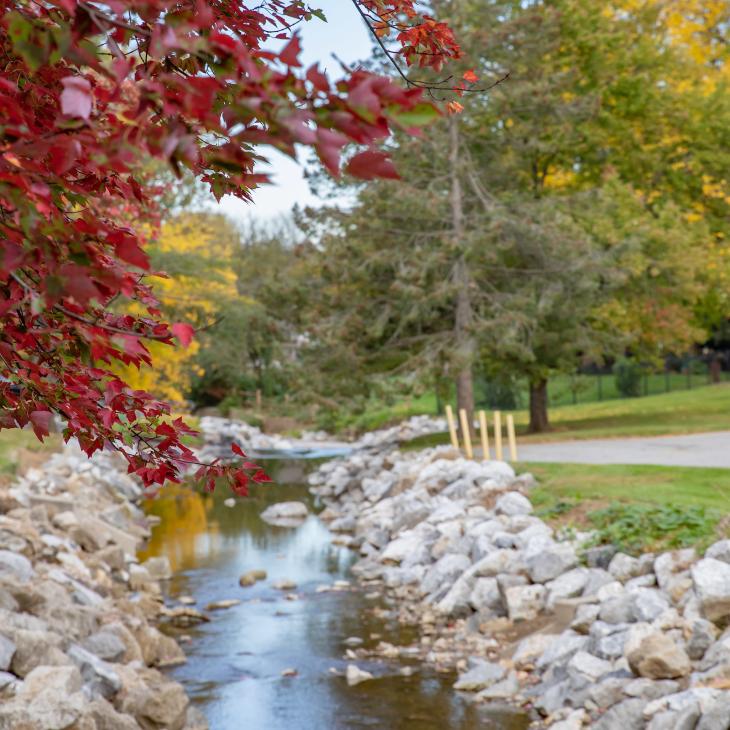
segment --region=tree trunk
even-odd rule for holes
[[[451,205],[453,236],[455,248],[461,251],[454,267],[453,276],[456,292],[456,305],[454,330],[457,368],[456,380],[457,400],[457,408],[466,410],[469,424],[473,424],[474,412],[473,377],[472,368],[476,350],[476,344],[472,333],[473,319],[473,311],[470,296],[470,276],[465,253],[463,249],[465,234],[463,203],[463,195],[460,178],[459,139],[458,119],[453,116],[450,121],[450,149]]]
[[[718,355],[714,354],[710,362],[709,369],[710,383],[717,384],[721,382],[722,378],[722,367],[720,359]]]
[[[549,430],[548,409],[548,394],[547,389],[548,381],[545,379],[535,380],[530,382],[530,415],[529,432],[535,433],[543,432]]]

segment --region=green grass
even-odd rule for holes
[[[676,504],[682,506],[703,506],[707,508],[730,512],[730,470],[719,468],[672,467],[640,465],[598,465],[551,463],[521,463],[517,471],[529,471],[538,479],[539,485],[532,493],[533,502],[537,506],[563,500],[581,501],[590,500],[601,501],[638,502],[648,504]]]
[[[644,550],[660,550],[693,545],[702,548],[727,532],[726,516],[730,513],[730,469],[625,465],[599,465],[526,463],[519,465],[519,471],[531,471],[538,480],[539,486],[530,494],[537,514],[553,524],[568,528],[598,529],[598,542],[616,544],[623,550],[635,553]]]
[[[360,431],[374,430],[405,419],[413,415],[437,414],[437,401],[434,392],[428,392],[422,395],[387,403],[382,400],[374,399],[367,403],[360,413],[344,412],[337,415],[335,428],[339,430],[350,428]],[[555,375],[550,379],[548,393],[550,408],[555,410],[577,405],[586,406],[603,403],[610,407],[614,401],[625,399],[617,389],[615,377],[611,374],[599,375]],[[641,397],[680,394],[684,392],[695,392],[707,387],[706,365],[694,362],[694,367],[705,368],[704,372],[695,372],[688,377],[685,373],[647,373],[641,380]],[[515,391],[517,410],[526,410],[529,403],[529,391],[527,382],[521,381]],[[487,397],[483,380],[477,377],[474,384],[477,408],[486,407]],[[455,390],[452,387],[451,401],[456,401]],[[730,380],[730,373],[722,373],[722,377]]]
[[[28,453],[42,455],[50,454],[60,448],[60,437],[56,434],[51,434],[43,443],[39,442],[31,430],[9,429],[0,431],[0,474],[10,475],[14,474],[23,455]]]
[[[353,418],[350,425],[358,431],[365,431],[376,430],[391,424],[401,422],[415,415],[436,414],[436,399],[434,393],[428,393],[420,396],[415,396],[389,405],[381,402],[373,404],[362,413]]]
[[[685,391],[638,398],[581,404],[550,409],[551,431],[541,434],[526,434],[528,415],[525,411],[515,412],[515,418],[520,442],[539,442],[578,439],[607,438],[679,434],[723,430],[730,430],[730,384],[720,384]],[[407,448],[421,448],[449,442],[447,434],[437,434],[413,440]]]
[[[611,374],[604,375],[557,375],[550,379],[548,391],[549,403],[551,407],[591,403],[625,398],[617,389],[615,377]],[[649,373],[641,379],[641,396],[650,396],[698,389],[707,385],[707,373],[692,374],[689,379],[686,374],[673,372],[671,373]],[[523,384],[516,394],[519,408],[527,408],[529,398],[527,385]],[[729,373],[723,373],[723,378],[730,377]]]

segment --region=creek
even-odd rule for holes
[[[469,730],[476,728],[519,730],[527,727],[527,718],[508,709],[469,703],[451,688],[456,675],[439,673],[417,663],[412,664],[410,677],[403,674],[403,661],[353,662],[376,677],[350,688],[342,675],[350,661],[344,658],[347,637],[361,637],[365,647],[374,647],[381,639],[400,647],[417,641],[415,633],[389,616],[384,597],[360,590],[348,571],[357,557],[351,550],[332,544],[332,536],[314,514],[296,529],[269,525],[258,516],[270,503],[300,499],[317,511],[306,485],[306,474],[317,462],[303,459],[267,461],[266,468],[276,485],[254,488],[250,498],[237,500],[234,507],[225,506],[229,493],[204,494],[185,487],[166,491],[147,508],[162,520],[141,558],[166,554],[175,574],[165,587],[167,605],[179,605],[180,597],[191,596],[200,610],[215,601],[238,599],[241,603],[225,610],[206,611],[212,621],[176,633],[188,657],[187,663],[169,671],[206,715],[212,730],[347,730],[367,727],[388,730]],[[253,568],[267,571],[267,579],[245,588],[239,586],[239,576]],[[283,579],[296,582],[295,590],[277,590],[272,584]],[[287,670],[295,670],[295,676],[281,676]]]

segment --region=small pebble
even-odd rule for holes
[[[235,599],[227,599],[207,604],[206,610],[222,610],[227,609],[240,604],[242,601]]]
[[[242,587],[246,587],[254,585],[258,581],[267,579],[267,572],[264,570],[251,570],[240,576],[239,583]]]
[[[355,665],[351,664],[347,666],[346,675],[347,685],[353,686],[365,681],[373,679],[373,675],[366,671],[360,669]]]
[[[279,590],[288,591],[293,590],[297,588],[297,584],[293,581],[286,579],[282,579],[272,583],[272,588]]]

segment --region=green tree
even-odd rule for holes
[[[684,100],[671,83],[685,57],[666,42],[667,24],[660,7],[649,4],[613,12],[602,3],[571,0],[544,2],[441,2],[478,72],[488,80],[510,76],[490,94],[469,98],[464,113],[431,127],[421,142],[398,136],[394,156],[405,182],[396,188],[386,181],[358,186],[354,204],[343,211],[324,210],[310,214],[310,231],[321,236],[321,274],[315,338],[339,353],[332,365],[348,372],[423,372],[431,379],[455,378],[460,408],[472,409],[471,370],[484,357],[492,370],[522,375],[530,381],[532,430],[547,429],[547,382],[552,373],[573,369],[582,360],[618,354],[629,348],[644,357],[656,357],[702,336],[694,318],[709,235],[707,223],[684,214],[691,196],[672,183],[672,158],[666,142],[682,128]],[[702,169],[700,154],[691,158]]]

